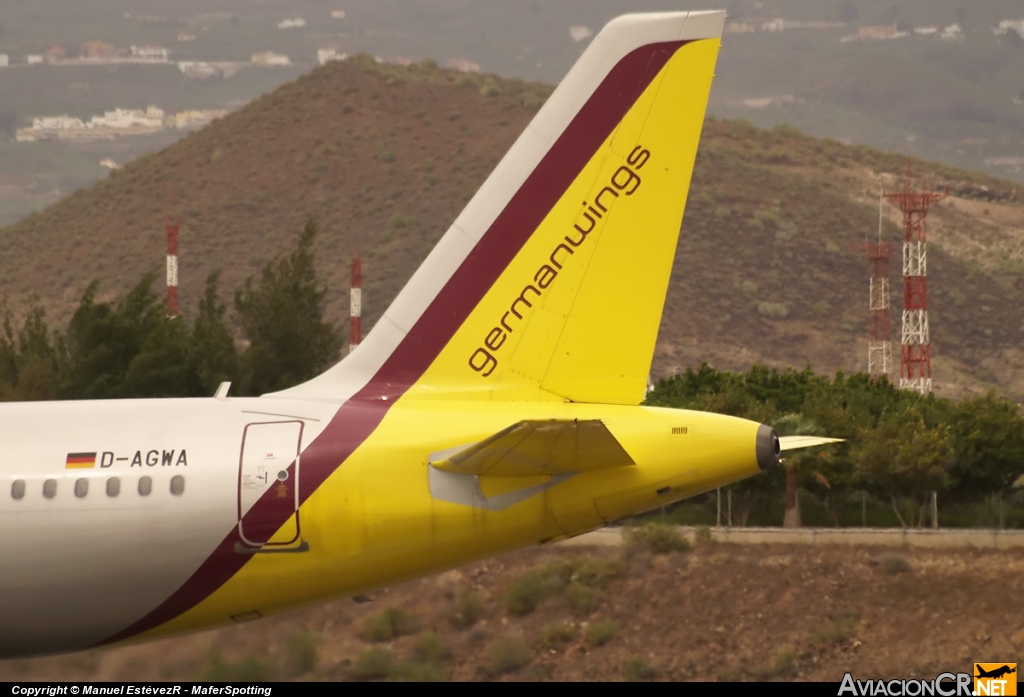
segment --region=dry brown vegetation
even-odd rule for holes
[[[317,218],[322,231],[317,258],[334,296],[327,315],[339,321],[346,312],[348,261],[358,250],[364,258],[364,327],[371,326],[532,116],[551,88],[485,76],[467,76],[426,66],[382,66],[363,59],[330,64],[255,101],[235,113],[0,232],[0,291],[19,309],[37,294],[57,324],[66,320],[88,282],[100,277],[108,294],[122,294],[148,270],[162,265],[164,219],[181,217],[181,293],[185,309],[195,306],[206,273],[219,266],[227,289],[289,247],[306,219]],[[709,120],[705,127],[655,357],[655,378],[706,360],[719,368],[743,370],[756,361],[777,367],[810,363],[820,371],[865,369],[867,267],[856,246],[876,231],[875,189],[879,173],[896,174],[906,165],[903,157],[811,138],[784,127],[764,132],[745,123]],[[956,193],[930,216],[929,298],[937,392],[954,396],[993,385],[1016,397],[1024,395],[1024,265],[1024,210],[1014,184],[937,165],[916,163],[918,171],[932,171]],[[892,267],[893,304],[899,306],[899,246]],[[893,330],[898,342],[899,318],[894,312]]]
[[[860,677],[934,677],[939,671],[968,671],[973,661],[1003,660],[1024,650],[1024,619],[1010,610],[1024,591],[1024,555],[1021,550],[992,551],[910,548],[894,553],[866,547],[749,546],[701,543],[688,551],[656,556],[642,549],[568,547],[532,548],[380,591],[365,605],[346,600],[249,623],[157,642],[54,657],[0,662],[0,680],[320,679],[682,680],[789,679],[838,681],[847,670]],[[544,594],[531,612],[509,612],[506,601],[520,583],[547,570],[569,568],[585,581],[602,585],[594,605],[581,615],[568,593]],[[453,621],[468,588],[483,601],[475,622]],[[381,617],[400,618],[403,629],[386,639],[367,636],[367,628],[379,626]]]

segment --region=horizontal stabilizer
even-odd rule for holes
[[[779,437],[780,446],[782,451],[786,451],[806,448],[845,441],[842,439],[811,436],[798,436],[789,436]]]
[[[614,467],[635,465],[634,461],[600,420],[552,420],[548,421],[521,421],[474,445],[457,447],[430,455],[430,465],[440,470],[458,474],[487,475],[494,477],[515,477],[565,474]]]

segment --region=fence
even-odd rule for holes
[[[973,529],[829,528],[711,527],[712,540],[723,543],[746,544],[858,545],[930,547],[937,548],[983,548],[1002,549],[1024,547],[1024,530]],[[562,545],[603,546],[622,545],[622,528],[609,527],[563,541]],[[679,530],[692,542],[697,526],[679,526]]]

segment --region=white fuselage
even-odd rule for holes
[[[339,406],[325,403],[233,398],[0,404],[0,624],[0,657],[81,648],[100,642],[139,618],[183,584],[239,520],[240,453],[247,424],[301,421],[301,448],[318,435]],[[93,467],[66,468],[68,454],[95,452]],[[46,480],[56,481],[53,498],[45,497]],[[149,478],[150,494],[140,495],[140,479]],[[174,476],[184,488],[179,495],[170,492]],[[24,493],[16,499],[15,482]]]

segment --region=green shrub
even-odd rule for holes
[[[572,581],[566,589],[566,597],[570,605],[574,612],[580,615],[589,614],[595,607],[600,596],[600,591],[592,587],[584,585],[576,581]]]
[[[480,93],[483,97],[488,98],[495,97],[501,95],[502,93],[501,89],[497,86],[492,84],[484,84],[480,89]]]
[[[708,525],[700,525],[695,528],[694,533],[694,540],[695,544],[709,544],[714,542],[711,529]]]
[[[317,646],[319,639],[315,633],[307,630],[295,633],[288,638],[285,649],[284,670],[289,677],[294,677],[303,675],[314,670],[317,662]]]
[[[656,674],[654,670],[646,664],[642,657],[638,655],[633,655],[625,665],[622,672],[624,680],[628,682],[638,682],[652,679]]]
[[[624,566],[616,559],[603,559],[591,557],[571,558],[562,562],[567,568],[569,578],[585,586],[593,588],[603,588],[608,580],[621,576],[624,571]]]
[[[484,603],[479,593],[472,589],[465,589],[454,603],[452,614],[449,618],[449,622],[455,627],[460,629],[469,627],[476,623],[483,615],[484,607]]]
[[[389,222],[390,225],[395,228],[401,228],[414,225],[417,219],[413,216],[401,213],[395,213],[390,217]]]
[[[772,230],[777,230],[783,227],[783,222],[774,212],[763,210],[759,210],[754,212],[755,219],[759,221],[765,227]]]
[[[542,629],[539,637],[535,643],[536,648],[543,650],[548,649],[554,649],[575,639],[579,634],[578,630],[573,624],[566,622],[560,622],[547,625]]]
[[[392,652],[385,647],[375,646],[367,649],[358,655],[349,670],[349,674],[353,679],[360,680],[378,679],[388,677],[392,669]]]
[[[363,635],[369,642],[383,642],[402,635],[412,633],[416,628],[416,622],[413,616],[397,607],[390,607],[379,613],[368,617],[364,620],[363,629]]]
[[[895,575],[911,571],[911,566],[908,560],[902,555],[891,553],[886,553],[878,556],[878,561],[881,568],[884,572],[890,575]]]
[[[506,593],[506,610],[511,614],[519,616],[526,615],[533,611],[540,602],[546,598],[561,593],[567,585],[560,576],[554,573],[546,566],[523,575],[511,583]]]
[[[609,620],[598,620],[591,623],[586,627],[585,636],[590,643],[596,646],[603,646],[617,636],[619,629],[618,625],[613,621]]]
[[[795,654],[791,648],[785,647],[781,647],[777,652],[767,670],[767,677],[774,677],[786,675],[790,675],[793,671],[794,666]]]
[[[824,629],[814,633],[812,639],[815,644],[821,646],[839,643],[853,636],[856,631],[858,624],[858,617],[849,615],[832,620],[829,626]]]
[[[478,628],[469,633],[467,640],[471,646],[479,646],[485,643],[490,638],[491,634],[486,629]]]
[[[785,303],[759,302],[757,305],[757,310],[759,314],[770,319],[783,319],[788,316],[789,310]]]
[[[435,632],[427,632],[418,639],[413,649],[413,656],[418,660],[422,662],[440,662],[450,659],[450,650]]]
[[[625,528],[623,534],[627,545],[640,547],[648,550],[654,554],[667,554],[671,552],[683,552],[689,550],[690,544],[676,526],[653,522],[649,522],[643,525]]]
[[[507,635],[498,639],[491,647],[488,656],[487,669],[493,675],[501,675],[519,670],[532,660],[533,654],[523,638],[517,635]]]
[[[561,594],[573,583],[589,588],[601,588],[607,580],[621,575],[623,569],[619,561],[598,559],[589,557],[578,557],[559,560],[527,572],[511,583],[506,593],[506,610],[511,614],[520,616],[532,612],[541,601],[549,597]],[[583,593],[576,591],[577,595],[582,599]]]

